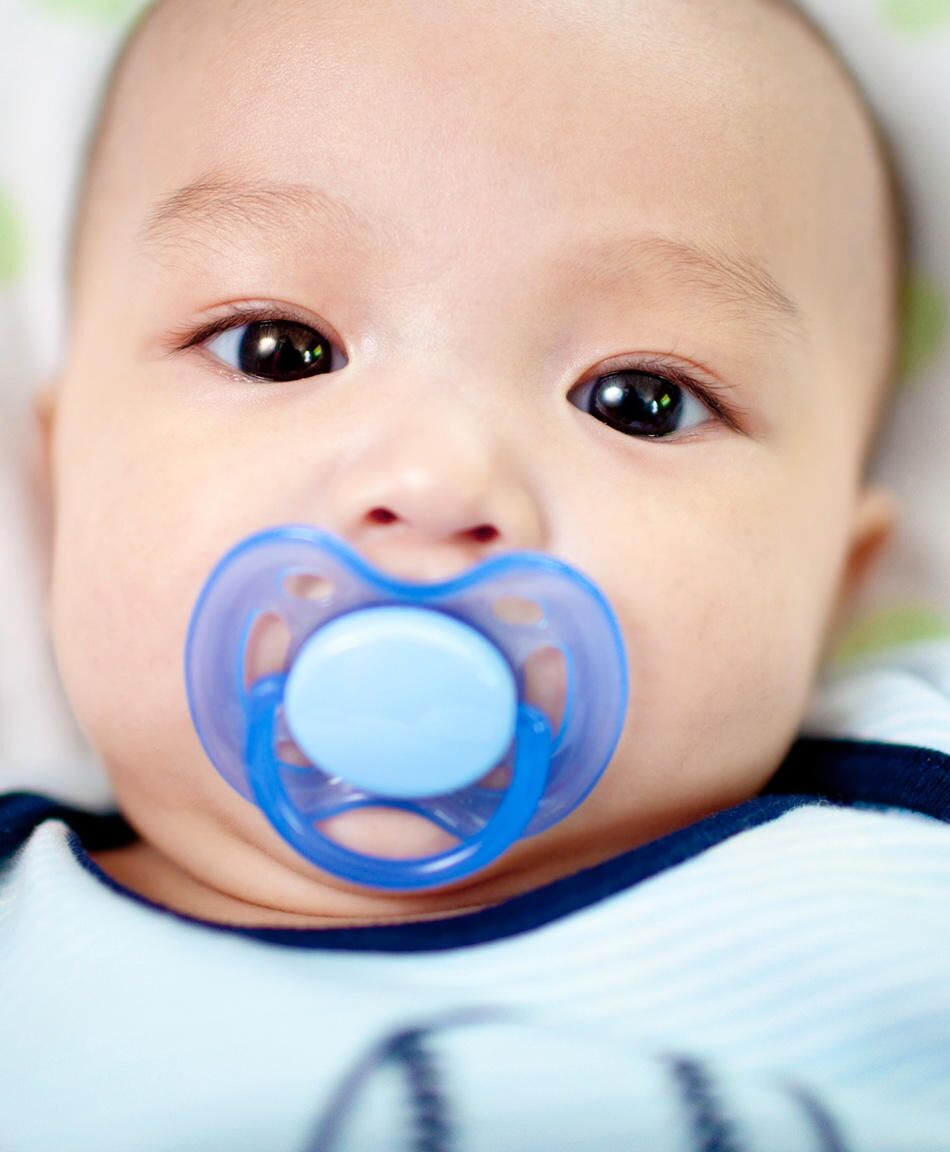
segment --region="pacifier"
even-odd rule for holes
[[[565,563],[542,553],[515,551],[496,556],[447,581],[425,584],[394,579],[373,567],[339,537],[309,526],[286,524],[238,542],[216,565],[196,601],[185,646],[185,678],[192,719],[210,762],[230,785],[261,810],[285,841],[315,866],[363,886],[404,891],[428,889],[470,876],[493,862],[515,843],[552,827],[579,806],[600,779],[619,740],[627,707],[627,668],[621,632],[610,605],[593,581]],[[414,836],[423,820],[442,850],[407,857],[378,854],[372,829],[385,825],[379,813],[409,813]],[[254,673],[253,646],[262,621],[277,622],[285,639],[279,670]],[[560,690],[546,688],[538,669],[560,672]],[[350,846],[332,832],[346,830]]]

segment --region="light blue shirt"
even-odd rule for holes
[[[950,1146],[950,755],[889,744],[815,738],[798,741],[784,771],[794,795],[768,794],[589,870],[481,913],[385,929],[260,930],[217,927],[160,909],[115,886],[88,858],[68,812],[23,795],[0,802],[0,847],[6,836],[8,859],[0,868],[0,1148],[5,1152],[483,1152],[698,1152],[829,1152],[942,1152]]]

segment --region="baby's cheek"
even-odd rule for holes
[[[630,708],[616,758],[618,786],[645,820],[662,821],[680,811],[692,815],[734,803],[754,793],[777,767],[798,726],[810,685],[824,602],[824,573],[811,562],[797,562],[801,540],[794,516],[782,516],[750,499],[744,505],[709,507],[706,515],[667,526],[667,534],[653,536],[659,551],[650,561],[650,579],[630,582],[617,596],[621,599],[631,676]]]
[[[166,741],[188,718],[182,678],[183,645],[190,605],[191,578],[202,525],[193,500],[185,500],[175,469],[159,463],[151,452],[135,452],[135,437],[107,454],[75,448],[69,471],[63,474],[57,510],[51,617],[53,637],[62,678],[77,720],[94,746],[104,757],[133,756]]]
[[[64,522],[59,543],[61,558],[55,593],[54,636],[65,687],[80,724],[97,750],[104,755],[115,754],[120,746],[134,747],[143,733],[157,725],[165,730],[174,719],[178,670],[174,639],[176,632],[171,579],[151,550],[140,551],[116,529],[92,533],[71,530]],[[116,507],[117,517],[122,511],[121,500]]]

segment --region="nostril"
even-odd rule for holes
[[[393,512],[386,508],[382,507],[377,507],[370,511],[367,518],[374,523],[387,524],[392,522],[398,518]]]
[[[484,524],[471,529],[469,533],[477,542],[491,542],[495,540],[499,534],[497,529],[493,525]]]

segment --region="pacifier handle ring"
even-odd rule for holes
[[[247,720],[246,758],[248,781],[258,804],[278,833],[309,861],[331,873],[365,886],[402,891],[411,891],[432,888],[468,876],[499,857],[521,835],[535,813],[547,785],[553,739],[548,719],[540,709],[523,702],[518,705],[515,752],[510,784],[493,817],[482,830],[448,851],[429,856],[398,860],[367,856],[339,846],[308,822],[292,804],[281,778],[281,766],[274,753],[277,711],[283,699],[286,673],[263,677],[254,684],[245,700]]]

